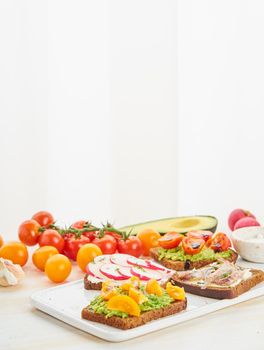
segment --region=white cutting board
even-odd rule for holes
[[[83,280],[79,280],[74,282],[69,283],[50,288],[34,293],[31,297],[31,301],[32,305],[44,312],[66,323],[93,335],[108,341],[117,342],[128,340],[158,330],[201,316],[205,315],[214,311],[260,296],[264,296],[264,282],[249,291],[236,298],[232,299],[218,300],[197,296],[187,293],[188,305],[187,309],[180,313],[150,322],[145,325],[129,330],[122,330],[98,323],[85,320],[81,318],[81,310],[88,305],[91,300],[100,292],[85,290],[83,284]],[[246,267],[259,268],[263,269],[264,265],[250,264],[243,262],[240,264]]]

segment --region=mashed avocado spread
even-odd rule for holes
[[[184,261],[188,260],[192,262],[195,262],[203,260],[216,260],[219,258],[224,258],[224,259],[228,258],[232,255],[232,251],[228,250],[223,252],[214,252],[214,250],[207,248],[202,249],[198,254],[190,255],[186,255],[183,250],[181,246],[173,249],[166,249],[160,248],[158,253],[159,255],[159,260],[166,259],[172,260],[175,261],[181,261],[186,262]]]
[[[158,309],[162,307],[164,307],[170,304],[174,301],[165,291],[162,296],[158,296],[153,294],[144,294],[147,296],[148,300],[143,303],[139,305],[141,312],[143,312],[150,311],[154,309]],[[111,310],[107,308],[107,301],[104,300],[102,296],[98,296],[93,300],[92,300],[89,306],[94,312],[102,314],[106,316],[107,318],[112,316],[116,316],[124,318],[128,317],[129,315],[125,312],[120,311],[116,310]]]

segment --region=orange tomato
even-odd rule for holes
[[[149,250],[152,248],[159,246],[158,240],[162,237],[161,236],[157,231],[150,229],[145,229],[137,234],[137,237],[141,240],[143,248],[143,254],[144,256],[148,256],[149,254]]]
[[[149,294],[153,294],[158,296],[162,296],[163,292],[162,288],[161,287],[157,281],[158,280],[152,279],[148,281],[146,285],[146,292]]]
[[[0,247],[3,246],[4,242],[3,238],[0,234]]]
[[[44,246],[39,248],[33,253],[32,258],[33,263],[36,267],[42,271],[46,270],[45,269],[45,265],[47,261],[50,257],[54,255],[59,254],[59,252],[55,247],[51,246]]]
[[[175,300],[185,300],[185,293],[184,288],[180,288],[182,287],[172,285],[171,282],[168,282],[166,285],[166,291],[170,297],[174,299]]]
[[[79,267],[85,272],[86,272],[86,267],[89,262],[93,261],[96,256],[102,255],[102,251],[101,250],[97,245],[90,243],[83,245],[79,250],[77,255],[77,259],[76,260]]]
[[[58,283],[63,282],[70,275],[72,268],[72,266],[70,260],[65,256],[61,254],[58,254],[51,256],[47,261],[45,265],[45,273],[51,281]]]
[[[116,310],[125,312],[133,316],[140,316],[140,308],[136,301],[130,297],[125,295],[119,295],[112,297],[107,303],[107,305],[108,309],[112,310]]]
[[[5,244],[0,248],[0,257],[11,260],[14,264],[18,264],[22,266],[24,266],[26,263],[28,259],[28,252],[27,248],[23,243],[19,242],[9,242]]]

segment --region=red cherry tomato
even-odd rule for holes
[[[176,248],[180,243],[184,237],[183,235],[176,232],[168,232],[158,240],[159,245],[163,248],[165,249],[169,249]]]
[[[138,257],[142,254],[143,250],[142,244],[140,240],[140,239],[135,236],[129,236],[127,239],[123,240],[124,239],[119,239],[117,242],[117,249],[119,253],[132,255],[133,256]]]
[[[62,236],[55,230],[51,229],[47,229],[40,235],[39,240],[38,242],[40,246],[44,246],[48,245],[49,246],[53,246],[58,249],[59,252],[62,253],[64,248],[64,240]]]
[[[40,226],[46,227],[50,227],[49,226],[54,223],[55,220],[54,219],[51,213],[50,213],[46,211],[40,211],[36,213],[31,218],[36,221],[40,224]]]
[[[185,253],[189,255],[193,255],[199,253],[205,244],[205,242],[204,240],[200,238],[184,237],[182,241],[182,247]]]
[[[205,240],[203,241],[207,241],[212,238],[213,234],[211,231],[198,230],[196,231],[192,231],[188,232],[186,236],[189,237],[197,238],[201,238]]]
[[[227,235],[223,233],[217,233],[213,235],[212,239],[209,240],[207,244],[210,248],[217,252],[225,251],[229,249],[231,246],[231,242]]]
[[[72,228],[77,228],[75,229],[81,230],[85,228],[85,227],[90,228],[92,228],[88,221],[83,220],[79,220],[71,225]],[[82,234],[90,239],[92,242],[96,235],[96,231],[84,231]]]
[[[69,259],[76,260],[77,254],[80,248],[84,245],[91,242],[89,238],[84,235],[83,234],[79,237],[72,233],[70,233],[64,235],[64,253]]]
[[[40,226],[38,222],[34,220],[27,220],[20,224],[18,231],[18,234],[20,241],[29,246],[33,246],[37,244],[40,234],[39,230],[41,226]]]
[[[96,244],[101,250],[103,254],[113,254],[116,252],[117,246],[117,241],[113,236],[107,235],[105,235],[101,238],[96,238],[93,240],[93,244]]]

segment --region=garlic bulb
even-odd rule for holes
[[[0,258],[0,286],[9,286],[16,285],[18,284],[20,280],[24,278],[24,272],[20,265],[16,264],[13,264],[12,261],[6,259]]]

